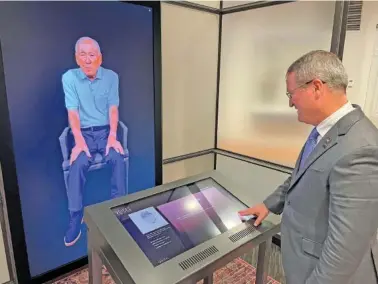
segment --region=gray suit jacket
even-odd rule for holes
[[[269,210],[276,214],[282,214],[281,233],[281,246],[284,270],[288,284],[377,284],[377,276],[372,253],[376,248],[376,234],[378,226],[378,131],[357,105],[356,109],[340,119],[321,140],[313,151],[302,169],[298,170],[300,157],[292,174],[279,188],[264,201]]]

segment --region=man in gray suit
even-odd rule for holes
[[[284,270],[288,284],[369,284],[378,283],[376,269],[372,250],[376,244],[376,235],[378,224],[378,131],[365,115],[359,107],[348,102],[346,91],[348,80],[346,72],[340,60],[334,54],[324,51],[313,51],[296,60],[288,69],[286,78],[287,92],[291,106],[297,109],[298,120],[314,127],[299,157],[294,170],[290,177],[280,186],[261,204],[240,212],[241,215],[257,215],[255,225],[258,226],[269,213],[282,214],[281,231],[281,245]]]

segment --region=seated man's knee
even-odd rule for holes
[[[85,152],[81,152],[74,162],[72,163],[71,167],[73,166],[81,168],[83,167],[84,168],[89,166],[89,159]]]
[[[119,153],[112,148],[109,151],[107,159],[112,162],[121,162],[123,161],[123,157],[122,154]]]

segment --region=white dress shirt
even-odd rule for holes
[[[324,120],[316,127],[319,134],[319,136],[317,140],[317,143],[321,140],[332,127],[343,117],[350,112],[354,110],[354,108],[352,104],[348,101],[348,102],[335,112]]]

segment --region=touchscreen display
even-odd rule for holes
[[[212,179],[208,178],[197,182],[180,187],[111,209],[154,266],[158,265],[194,247],[227,231],[242,223],[237,212],[248,207],[240,201]]]

